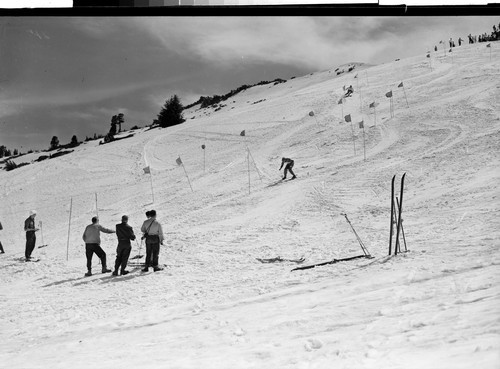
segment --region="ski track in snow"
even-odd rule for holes
[[[433,54],[433,72],[423,56],[366,68],[370,80],[359,79],[364,104],[361,112],[358,91],[343,105],[344,115],[352,113],[357,153],[354,157],[350,123],[343,122],[339,100],[343,85],[352,83],[352,74],[319,72],[277,85],[255,87],[230,98],[221,111],[191,109],[185,113],[186,123],[172,128],[136,132],[132,138],[100,146],[91,141],[69,155],[26,166],[10,172],[0,171],[3,230],[0,237],[8,254],[0,255],[0,342],[0,367],[18,368],[110,367],[119,364],[181,368],[471,368],[497,368],[500,363],[499,307],[500,302],[499,207],[500,75],[498,47],[492,48],[493,59],[475,44],[455,49],[453,61]],[[168,266],[161,273],[141,273],[139,267],[129,267],[131,274],[115,278],[103,273],[84,279],[85,259],[81,234],[95,212],[95,193],[98,193],[101,224],[111,229],[126,212],[137,235],[146,210],[155,208],[164,227],[167,244],[160,251],[160,262]],[[407,172],[403,209],[404,229],[410,253],[387,258],[390,179],[397,173],[396,189],[402,173]],[[293,273],[294,263],[261,264],[256,257],[306,258],[304,265],[362,253],[341,212],[346,213],[375,260],[360,259]],[[24,248],[22,225],[30,209],[37,209],[48,248],[34,249],[40,263],[20,263]],[[278,170],[282,156],[294,158],[297,180],[280,183]],[[101,235],[110,266],[114,264],[115,235]],[[248,191],[246,146],[250,149],[257,167],[251,162],[251,195]],[[383,96],[390,88],[394,91],[395,117],[389,116],[389,101]],[[363,118],[365,123],[367,161],[363,160],[363,136],[356,123]],[[73,200],[69,256],[66,262],[70,196]],[[174,162],[180,154],[195,191],[190,190],[183,169]],[[141,169],[148,165],[152,168],[155,202],[151,198],[150,178]],[[368,103],[378,101],[376,125]],[[404,81],[410,108],[396,84]],[[204,173],[202,144],[206,144],[207,165]],[[97,258],[93,257],[94,274],[101,270]],[[15,159],[19,162],[36,159],[33,155]],[[136,242],[131,257],[139,251]]]

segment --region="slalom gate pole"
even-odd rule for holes
[[[40,231],[41,231],[42,245],[44,245],[43,229],[42,225],[42,221],[39,221]]]
[[[98,196],[96,191],[95,196],[96,210],[96,214],[97,218],[99,216],[98,211]]]
[[[408,109],[409,107],[409,106],[405,90],[404,83],[403,85],[403,89],[405,98],[407,105]]]
[[[366,151],[365,140],[365,136],[364,123],[363,126],[363,141],[364,157],[365,162],[366,160]]]
[[[356,155],[356,149],[355,142],[354,131],[353,127],[352,118],[351,119],[351,125],[352,133],[353,143],[354,151],[354,155]]]
[[[182,166],[184,170],[186,176],[190,187],[192,191],[193,192],[194,192],[193,188],[192,188],[190,180],[184,165],[182,162]]]
[[[249,153],[253,163],[255,167],[261,181],[262,183],[262,178],[259,170],[251,152],[247,146],[247,149]]]
[[[374,126],[376,126],[376,108],[374,105],[374,123],[375,121]]]
[[[247,148],[247,164],[248,180],[248,186],[249,194],[251,193],[250,186],[250,168],[249,153],[248,146]]]
[[[69,222],[68,229],[67,246],[67,262],[69,259],[69,249],[70,231],[71,222],[72,212],[72,199],[71,197],[70,205],[70,209]]]

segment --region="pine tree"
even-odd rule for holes
[[[73,135],[72,139],[71,140],[71,146],[78,146],[79,143],[76,135]]]
[[[58,148],[59,146],[59,141],[57,136],[53,136],[53,137],[50,143],[50,150],[53,150]]]
[[[173,95],[170,99],[166,101],[163,107],[158,115],[158,121],[161,127],[167,127],[176,125],[184,122],[185,120],[182,115],[183,107],[177,95]]]
[[[19,155],[19,153],[18,149],[14,149],[13,154],[15,156]]]

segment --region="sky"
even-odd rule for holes
[[[203,96],[226,93],[240,85],[278,78],[286,79],[332,68],[350,62],[377,64],[424,53],[441,40],[492,31],[492,25],[500,23],[499,17],[242,17],[0,17],[0,144],[23,151],[47,149],[53,135],[62,143],[68,143],[74,134],[79,139],[108,132],[112,116],[121,112],[125,117],[125,128],[150,124],[156,117],[166,100],[176,93],[185,106]]]

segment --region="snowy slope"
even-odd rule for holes
[[[254,87],[228,99],[221,110],[192,108],[185,113],[186,123],[175,127],[138,132],[133,138],[99,146],[94,142],[79,147],[69,155],[0,173],[1,239],[7,253],[0,256],[0,367],[19,368],[115,367],[227,368],[497,368],[500,363],[499,213],[500,55],[498,43],[493,43],[491,62],[483,43],[456,48],[452,58],[433,53],[431,71],[425,55],[367,68],[336,76],[333,69],[294,79],[281,84]],[[130,223],[138,234],[146,210],[156,209],[168,240],[159,257],[167,266],[164,272],[141,274],[138,268],[124,278],[98,274],[84,279],[85,259],[81,234],[95,212],[95,192],[101,224],[113,228],[123,214],[130,215]],[[404,202],[404,230],[410,253],[387,259],[391,177],[407,173]],[[358,243],[341,213],[345,212],[375,259],[364,259],[290,273],[295,263],[260,264],[255,258],[305,256],[306,264],[361,254]],[[24,248],[23,221],[34,208],[43,224],[43,240],[51,246],[34,251],[43,260],[38,263],[20,263]],[[278,183],[281,156],[294,158],[297,181]],[[116,244],[115,235],[102,235],[103,246],[112,265]],[[355,87],[355,94],[342,106],[337,104],[345,84]],[[357,124],[362,118],[365,123],[367,161],[363,161],[363,135]],[[386,91],[394,90],[395,116],[391,119]],[[156,200],[152,203],[150,179],[141,168],[151,166]],[[73,198],[68,261],[66,255],[70,198]],[[180,154],[192,185],[192,192],[182,169],[174,161]],[[250,195],[248,185],[247,145],[255,162],[250,165]],[[377,100],[377,122],[367,104]],[[353,128],[342,119],[342,110],[353,117]],[[396,86],[403,80],[409,105],[408,109],[402,89]],[[206,145],[206,165],[204,170],[202,143]],[[101,269],[94,257],[94,274]],[[355,135],[356,156],[353,149],[352,131]]]

